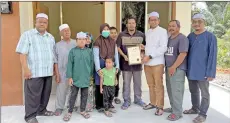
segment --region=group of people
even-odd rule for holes
[[[199,13],[192,16],[192,26],[194,30],[187,37],[180,32],[181,23],[177,20],[170,20],[167,30],[159,26],[160,20],[160,15],[156,12],[151,12],[148,19],[150,28],[145,34],[136,29],[136,20],[132,17],[128,18],[126,22],[126,30],[119,33],[115,27],[110,27],[107,23],[100,25],[100,34],[94,42],[91,33],[85,32],[78,32],[75,39],[71,39],[71,30],[67,23],[59,26],[60,34],[62,38],[57,44],[52,35],[46,31],[48,24],[48,16],[43,13],[37,14],[36,18],[35,29],[24,32],[21,36],[15,52],[19,53],[25,80],[24,88],[25,92],[25,121],[28,123],[39,123],[35,116],[60,116],[64,109],[67,100],[68,113],[64,115],[63,121],[70,121],[73,111],[77,110],[76,99],[80,90],[80,114],[87,119],[91,117],[89,113],[94,107],[100,112],[104,113],[105,116],[112,117],[112,113],[117,113],[112,103],[120,104],[122,101],[118,98],[119,90],[119,77],[122,73],[123,81],[123,103],[120,109],[127,110],[131,104],[131,93],[130,87],[132,77],[133,79],[134,103],[140,106],[145,110],[156,108],[155,115],[160,116],[165,112],[170,113],[167,119],[171,121],[175,121],[182,118],[182,114],[199,114],[193,121],[195,123],[203,123],[206,119],[210,101],[209,88],[209,82],[215,78],[216,72],[217,44],[217,40],[214,34],[205,30],[205,16]],[[142,58],[142,64],[130,65],[127,47],[124,42],[125,37],[133,38],[137,37],[143,40],[139,45],[144,54]],[[192,108],[184,111],[182,107],[185,81],[186,75],[188,79],[192,103]],[[52,83],[52,78],[54,75],[57,83],[55,112],[46,110],[51,91]],[[146,104],[142,99],[142,81],[141,77],[143,64],[149,90],[150,103]],[[168,95],[171,107],[164,109],[164,92],[163,77],[164,73],[166,77],[166,83]],[[89,111],[87,108],[88,103],[92,103]],[[94,100],[95,97],[95,104],[88,100]],[[202,98],[200,102],[200,90]]]

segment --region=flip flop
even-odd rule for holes
[[[43,113],[39,113],[38,116],[53,116],[54,114],[54,112],[50,111],[46,111]]]
[[[68,121],[71,119],[72,114],[68,113],[63,117],[63,120],[67,122]]]
[[[199,112],[199,111],[192,108],[188,110],[186,110],[182,113],[187,114],[198,114]]]
[[[180,120],[178,119],[182,118],[182,116],[178,116],[174,114],[170,114],[167,118],[168,120],[173,121]]]
[[[54,113],[55,116],[60,116],[61,115],[63,110],[61,109],[56,109],[56,111]]]
[[[104,111],[104,114],[108,117],[112,117],[113,115],[108,111]]]
[[[80,114],[86,119],[90,118],[90,114],[86,112],[81,112]]]
[[[150,103],[142,108],[145,110],[147,110],[156,108],[156,106],[155,106]]]

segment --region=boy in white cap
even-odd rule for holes
[[[146,38],[145,55],[143,59],[144,66],[144,70],[146,75],[147,82],[149,87],[150,99],[150,103],[146,106],[143,108],[146,110],[150,109],[157,108],[157,110],[155,114],[159,116],[163,114],[164,98],[164,94],[163,77],[165,60],[164,58],[164,54],[167,50],[167,47],[168,37],[166,29],[163,28],[159,26],[160,21],[158,12],[151,12],[149,16],[149,20],[150,28],[147,32],[146,34]]]
[[[199,14],[195,14],[192,18],[192,27],[196,30],[188,35],[189,42],[188,63],[188,67],[187,76],[189,83],[189,89],[191,94],[192,108],[184,111],[184,114],[198,114],[198,116],[192,121],[195,123],[201,123],[205,122],[207,116],[207,112],[210,104],[209,83],[209,81],[211,81],[215,78],[216,74],[217,54],[217,40],[216,36],[212,33],[208,31],[205,30],[205,18],[203,14],[197,13]],[[201,94],[202,98],[200,102],[200,92],[201,90]]]
[[[69,89],[68,80],[66,77],[66,72],[68,60],[68,56],[69,52],[72,48],[76,47],[76,40],[71,39],[71,31],[68,25],[69,24],[63,24],[59,26],[60,35],[64,38],[59,42],[55,44],[55,59],[56,57],[55,64],[55,75],[57,86],[56,94],[56,98],[55,109],[56,107],[55,115],[57,116],[61,115],[65,105],[67,94],[68,96]]]
[[[71,87],[71,95],[69,101],[69,106],[68,113],[64,116],[63,120],[65,121],[69,121],[72,115],[73,110],[74,106],[78,93],[79,90],[81,90],[81,98],[80,109],[80,113],[84,118],[88,119],[90,116],[91,115],[86,112],[86,107],[88,95],[88,88],[90,84],[90,78],[92,77],[93,71],[93,57],[92,50],[89,48],[85,47],[86,42],[87,40],[87,36],[85,33],[81,32],[77,33],[77,45],[75,48],[71,49],[69,54],[68,59],[67,69],[66,76],[68,79],[69,84]]]
[[[52,81],[54,61],[54,52],[55,40],[53,36],[49,33],[46,30],[48,26],[48,17],[45,13],[41,13],[36,16],[35,28],[27,31],[22,34],[18,43],[16,50],[16,52],[20,54],[20,59],[21,63],[24,73],[25,82],[24,86],[25,104],[25,121],[28,123],[38,123],[38,120],[36,118],[37,115],[42,116],[52,116],[53,112],[47,110],[47,105],[49,101],[52,85]]]

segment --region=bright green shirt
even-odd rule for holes
[[[67,74],[67,78],[72,78],[73,80],[73,84],[78,87],[80,88],[89,87],[90,83],[90,79],[93,74],[93,58],[92,49],[88,48],[84,48],[82,49],[78,47],[76,47],[70,50],[68,58],[67,71],[66,76]]]
[[[115,84],[116,70],[117,69],[113,68],[109,70],[105,68],[102,69],[103,75],[103,85],[110,86],[114,86]]]

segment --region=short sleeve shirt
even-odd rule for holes
[[[102,69],[103,75],[103,85],[110,86],[114,86],[115,84],[116,69],[114,68],[110,70],[109,70],[105,68]]]

